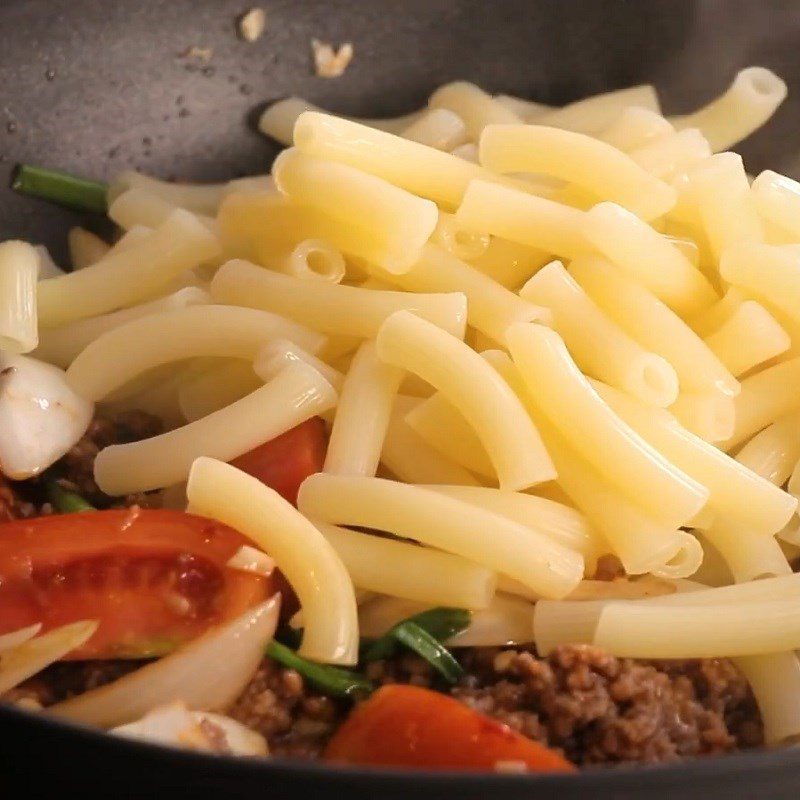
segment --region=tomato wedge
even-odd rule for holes
[[[144,658],[162,654],[203,633],[209,627],[235,617],[273,593],[273,580],[225,566],[227,561],[247,540],[238,532],[218,522],[177,511],[134,508],[37,517],[0,524],[0,635],[39,622],[45,630],[82,619],[99,620],[98,631],[86,644],[68,656],[71,660],[94,658]]]
[[[386,685],[353,711],[328,744],[324,756],[327,761],[359,765],[441,770],[494,771],[502,762],[521,763],[531,772],[573,772],[575,767],[557,753],[527,738],[501,723],[475,711],[451,697],[410,685]]]
[[[314,417],[270,441],[229,462],[234,466],[255,477],[275,490],[291,503],[296,504],[299,487],[306,477],[322,470],[326,454],[327,440],[324,421],[318,417]]]

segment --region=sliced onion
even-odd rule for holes
[[[33,638],[40,630],[42,626],[38,623],[6,634],[0,635],[0,654],[6,651],[16,647]]]
[[[76,394],[67,383],[64,371],[56,367],[26,356],[1,353],[0,358],[0,469],[8,477],[19,480],[35,476],[61,458],[84,434],[93,416],[93,404]]]
[[[497,594],[487,609],[473,611],[470,624],[466,629],[444,643],[449,647],[498,646],[529,643],[533,641],[534,604],[521,598]],[[376,638],[386,633],[391,627],[409,617],[431,608],[429,605],[403,599],[383,596],[372,600],[359,608],[359,626],[362,637]]]
[[[224,709],[238,697],[254,674],[277,625],[280,596],[276,596],[228,623],[213,629],[174,653],[114,682],[48,708],[48,712],[65,719],[106,728],[116,727],[137,720],[155,708],[178,701],[185,703],[188,708],[199,711]]]
[[[57,628],[35,638],[31,638],[12,648],[4,651],[0,657],[0,695],[21,683],[83,644],[94,634],[99,624],[95,621],[81,621]]]
[[[228,717],[216,713],[189,710],[184,703],[177,702],[153,710],[138,721],[111,729],[111,733],[134,739],[171,746],[219,754],[242,756],[267,756],[268,746],[263,736]]]
[[[239,549],[227,562],[227,566],[233,569],[254,573],[265,577],[270,576],[276,567],[276,563],[272,558],[262,551],[254,547],[247,545],[243,545]]]

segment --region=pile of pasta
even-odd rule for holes
[[[128,172],[111,186],[109,215],[125,234],[110,248],[80,230],[71,235],[76,270],[34,284],[38,320],[5,314],[3,336],[25,340],[22,350],[64,369],[74,391],[111,411],[140,408],[162,416],[168,432],[144,441],[107,447],[96,458],[96,483],[109,495],[164,489],[164,500],[231,524],[272,556],[301,599],[302,655],[328,663],[355,663],[358,641],[427,606],[458,606],[474,611],[472,624],[451,645],[534,642],[542,655],[562,643],[593,643],[616,655],[645,658],[733,657],[752,683],[772,743],[800,733],[800,579],[789,566],[800,546],[800,183],[770,171],[752,178],[731,147],[765,123],[785,98],[786,85],[767,69],[744,69],[720,97],[691,115],[666,117],[652,86],[636,86],[553,108],[456,82],[439,88],[422,111],[391,120],[354,120],[328,114],[297,98],[277,102],[262,116],[261,130],[287,145],[268,174],[215,186],[176,185]],[[326,419],[331,435],[324,471],[306,479],[296,508],[226,462],[314,416]],[[626,576],[613,581],[593,580],[600,556],[616,555]]]

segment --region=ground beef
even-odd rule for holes
[[[347,713],[348,706],[316,692],[305,684],[303,679],[295,670],[284,668],[269,659],[265,659],[254,678],[228,713],[232,717],[250,728],[259,732],[267,739],[271,754],[285,757],[311,759],[318,757],[321,751]]]
[[[8,481],[0,473],[0,522],[5,522],[35,516],[40,512],[36,503],[28,501],[21,493],[21,484],[14,484]]]
[[[591,646],[564,646],[546,658],[538,658],[531,649],[472,648],[458,653],[468,675],[449,693],[466,704],[505,723],[529,737],[560,750],[578,765],[668,762],[763,744],[760,716],[745,679],[728,660],[681,661],[653,663],[614,658]],[[253,681],[229,714],[266,736],[273,754],[311,759],[319,753],[347,711],[342,706],[306,688],[299,674],[266,661]],[[409,653],[398,653],[394,658],[368,665],[367,674],[376,684],[407,683],[446,691],[427,662]]]
[[[144,508],[152,505],[151,494],[141,494],[131,495],[124,498],[110,498],[101,492],[94,480],[94,461],[99,451],[108,446],[136,441],[160,434],[163,430],[163,424],[159,418],[141,411],[130,411],[118,414],[113,419],[99,416],[95,417],[83,437],[56,465],[55,471],[66,487],[78,492],[91,503],[99,507],[109,507],[137,505]]]

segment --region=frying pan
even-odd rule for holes
[[[131,166],[163,177],[213,181],[266,170],[276,149],[253,128],[260,104],[292,93],[337,111],[375,116],[405,112],[421,105],[434,86],[453,79],[473,80],[486,88],[554,103],[643,81],[657,84],[671,113],[686,111],[718,94],[738,69],[754,63],[775,69],[789,83],[790,97],[771,124],[740,148],[752,173],[767,167],[797,175],[800,169],[800,57],[800,8],[795,0],[389,0],[249,0],[267,8],[268,32],[251,45],[236,38],[235,18],[248,8],[248,0],[0,0],[0,181],[5,181],[15,161],[28,161],[103,180]],[[334,770],[319,765],[209,757],[129,742],[7,708],[0,708],[0,783],[7,796],[13,785],[37,796],[72,790],[104,797],[187,796],[280,797],[310,794],[318,798],[502,798],[617,799],[628,798],[795,798],[800,787],[800,750],[788,749],[698,760],[675,766],[588,770],[574,777],[468,776]],[[64,256],[65,231],[73,224],[97,225],[97,221],[0,191],[0,239],[16,237],[46,244],[58,260]],[[310,38],[339,43],[352,40],[356,56],[343,78],[326,81],[310,73]],[[192,48],[211,48],[210,60],[189,55]]]

